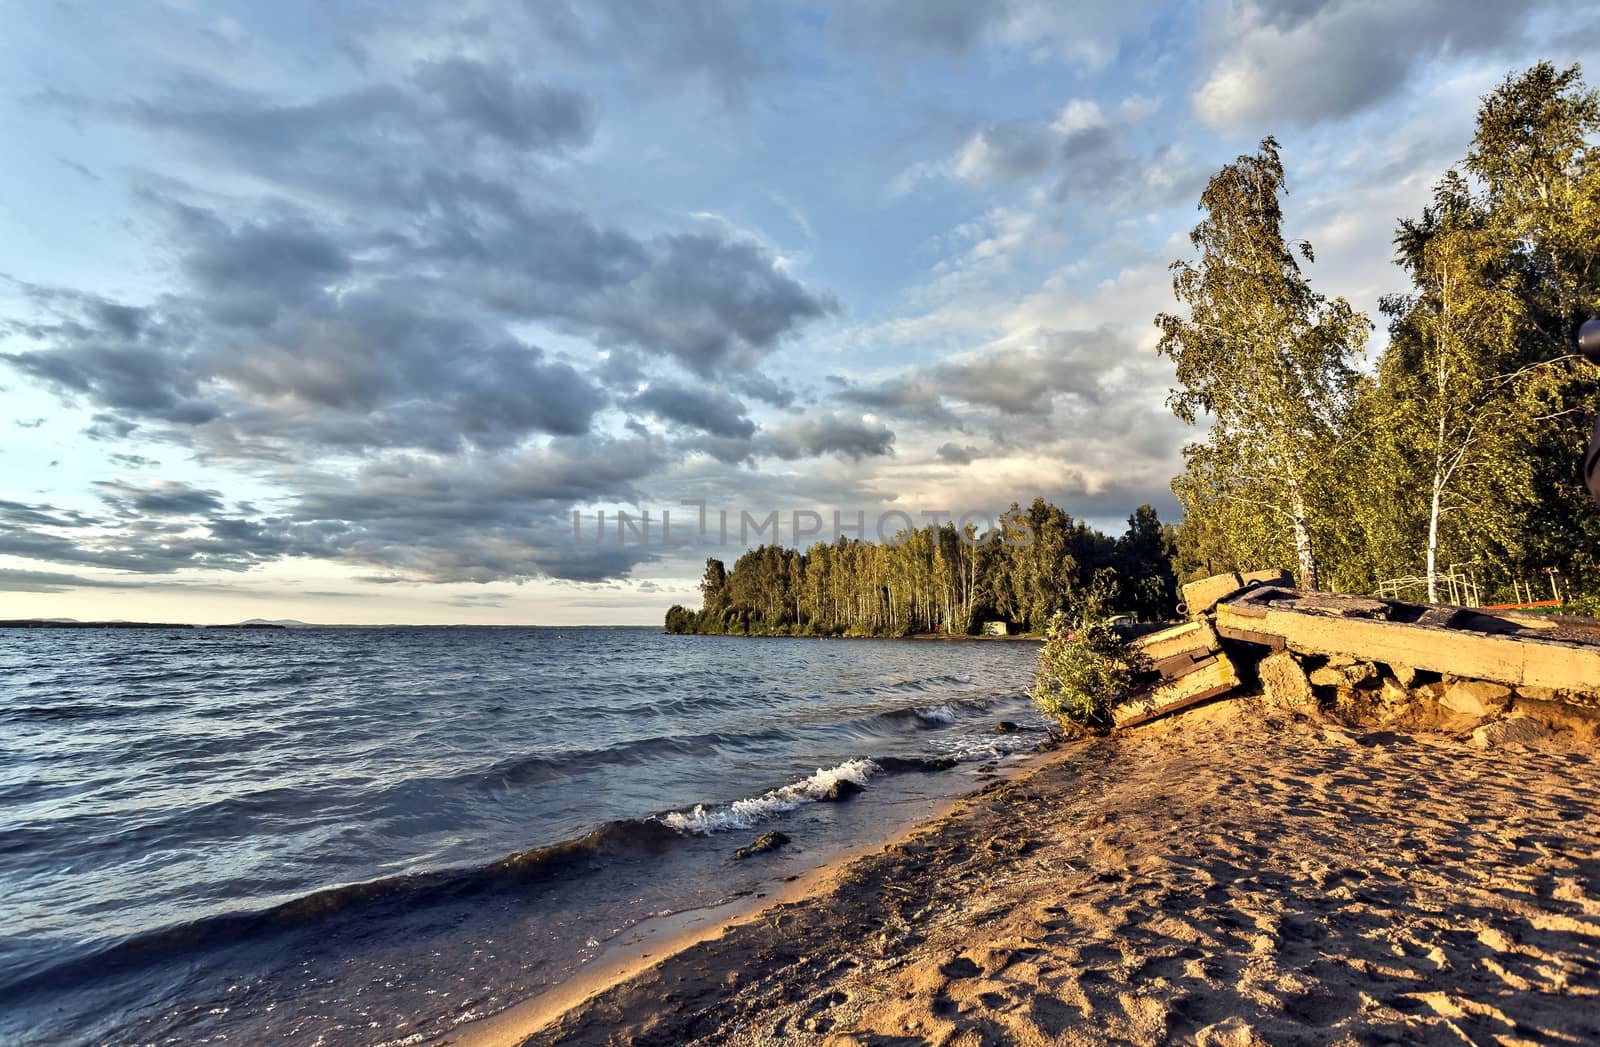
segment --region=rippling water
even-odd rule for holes
[[[562,980],[618,936],[641,933],[651,919],[763,889],[797,868],[923,814],[935,799],[968,789],[978,766],[1036,745],[1042,726],[1024,698],[1035,650],[1027,644],[673,637],[627,629],[314,629],[285,631],[0,630],[0,1042],[281,1040],[290,1043],[420,1043]],[[797,844],[764,861],[731,864],[730,853],[766,826],[785,828]],[[850,803],[817,803],[839,779],[867,787]],[[1018,721],[1020,733],[995,734],[999,719]]]

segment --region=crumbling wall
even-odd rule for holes
[[[1348,657],[1300,652],[1288,648],[1270,653],[1256,663],[1255,692],[1268,707],[1288,709],[1358,727],[1471,733],[1476,743],[1487,746],[1512,741],[1526,742],[1555,730],[1572,730],[1591,740],[1600,740],[1600,700],[1592,693],[1512,686]]]

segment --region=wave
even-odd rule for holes
[[[646,858],[682,839],[682,833],[655,819],[623,819],[603,825],[581,837],[512,854],[482,867],[399,875],[319,890],[261,910],[218,914],[126,937],[72,959],[12,968],[0,982],[0,1003],[43,989],[79,986],[113,971],[148,966],[187,955],[245,942],[255,943],[276,935],[312,927],[332,918],[356,916],[378,919],[434,905],[465,902],[497,890],[514,889],[585,872],[608,860]]]
[[[739,800],[724,807],[712,809],[698,804],[689,812],[670,812],[660,817],[662,823],[681,832],[702,835],[720,831],[748,829],[773,816],[791,811],[808,802],[816,802],[838,798],[840,785],[847,782],[857,788],[864,787],[868,779],[883,769],[871,759],[851,759],[833,768],[819,769],[806,779],[771,790],[759,797]]]
[[[953,757],[882,757],[852,759],[756,797],[721,806],[698,805],[686,812],[668,812],[656,817],[611,821],[580,837],[518,852],[480,867],[405,874],[319,890],[261,910],[218,914],[124,938],[63,962],[59,954],[28,967],[12,967],[0,982],[0,1002],[42,989],[76,986],[115,970],[147,966],[241,942],[254,942],[342,917],[383,918],[384,914],[410,912],[422,907],[461,902],[499,890],[513,890],[590,872],[610,861],[644,859],[689,837],[747,828],[806,804],[838,798],[838,786],[862,788],[874,775],[939,772],[960,763]]]

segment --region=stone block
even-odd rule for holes
[[[1498,715],[1510,705],[1511,689],[1505,685],[1486,681],[1458,680],[1446,685],[1439,703],[1446,708],[1459,713],[1480,717]]]
[[[1417,678],[1417,670],[1409,665],[1398,663],[1391,663],[1389,667],[1394,679],[1403,687],[1409,688],[1415,685]]]
[[[1341,670],[1349,683],[1353,686],[1376,686],[1379,675],[1375,666],[1369,662],[1356,661]]]
[[[1293,655],[1285,651],[1278,651],[1259,662],[1258,671],[1264,697],[1269,704],[1290,707],[1314,704],[1315,699],[1305,672]]]
[[[1391,679],[1384,679],[1379,690],[1379,702],[1386,712],[1392,714],[1412,705],[1412,696],[1410,691],[1395,680]]]
[[[1308,678],[1311,685],[1321,687],[1341,688],[1348,686],[1348,681],[1341,669],[1333,666],[1323,666],[1310,672]]]
[[[1431,683],[1414,686],[1410,690],[1414,700],[1419,700],[1438,705],[1444,695],[1445,686],[1442,682],[1436,681]]]
[[[1219,601],[1241,590],[1244,586],[1243,578],[1234,571],[1185,584],[1182,588],[1184,604],[1189,617],[1196,618],[1211,611]]]

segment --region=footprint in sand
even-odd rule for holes
[[[964,956],[957,956],[939,968],[941,974],[950,979],[962,979],[974,977],[982,973],[981,968],[972,960]]]

